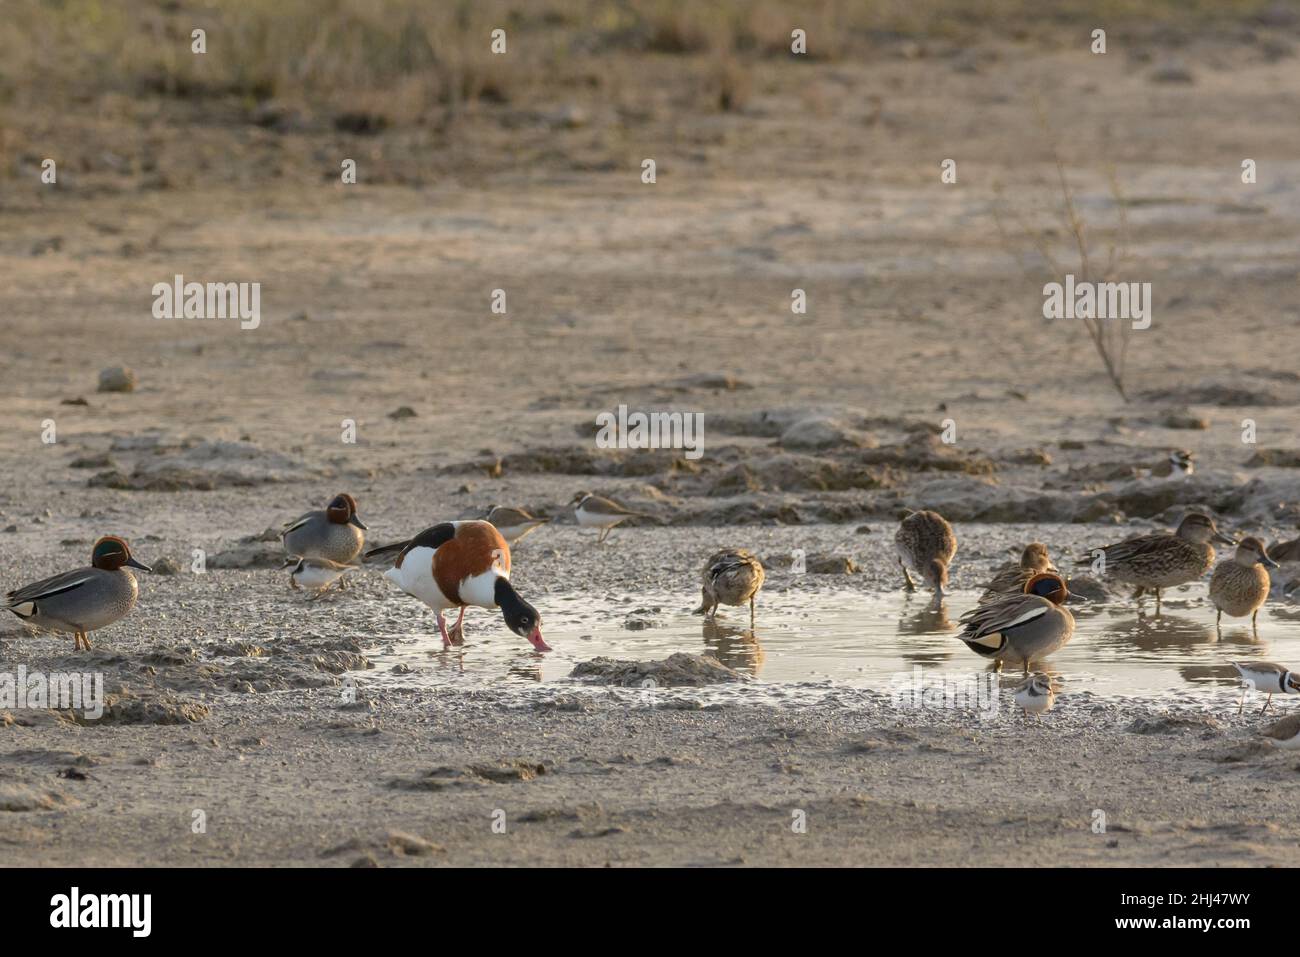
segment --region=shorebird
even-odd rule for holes
[[[601,543],[615,526],[631,517],[647,517],[642,513],[627,509],[610,499],[584,492],[579,492],[570,503],[575,508],[575,516],[579,525],[583,527],[593,527],[601,529],[596,543]]]
[[[1030,662],[1055,652],[1072,638],[1075,624],[1073,616],[1060,605],[1070,596],[1064,579],[1056,573],[1039,573],[1026,582],[1024,593],[1005,597],[976,607],[965,613],[959,621],[965,627],[958,636],[971,650],[984,657],[993,659],[998,671],[1006,661],[1022,663],[1027,675]]]
[[[1175,533],[1159,532],[1135,537],[1103,548],[1102,573],[1119,581],[1137,586],[1133,598],[1140,598],[1148,588],[1154,590],[1159,612],[1162,589],[1197,580],[1213,565],[1215,554],[1211,539],[1234,545],[1233,540],[1217,530],[1213,518],[1193,511],[1184,517]],[[1092,559],[1082,559],[1080,565],[1091,564]]]
[[[899,564],[904,574],[907,590],[914,591],[916,586],[908,573],[909,568],[917,572],[925,583],[934,589],[936,598],[942,598],[948,582],[948,567],[957,550],[957,541],[951,525],[935,511],[913,511],[903,519],[895,536],[895,541]]]
[[[519,596],[509,580],[511,565],[509,545],[499,531],[485,520],[441,523],[426,529],[410,539],[369,550],[364,557],[368,562],[397,554],[393,565],[384,576],[435,611],[444,649],[463,642],[461,630],[466,606],[499,608],[508,627],[516,634],[527,639],[538,651],[550,651],[541,634],[541,617],[535,608]],[[450,636],[442,613],[449,608],[460,608],[460,614],[453,630],[457,640]]]
[[[1268,556],[1278,563],[1300,562],[1300,537],[1286,542],[1277,543],[1268,549]]]
[[[1230,662],[1242,678],[1243,688],[1238,714],[1242,714],[1246,692],[1253,689],[1267,694],[1266,702],[1260,713],[1267,711],[1273,694],[1300,694],[1300,678],[1284,665],[1271,662],[1251,662]]]
[[[1035,673],[1019,686],[1014,695],[1015,704],[1020,707],[1025,714],[1032,713],[1040,715],[1054,707],[1057,691],[1048,676],[1040,673]]]
[[[293,565],[290,575],[291,587],[297,590],[306,590],[313,593],[308,600],[318,599],[329,587],[337,582],[341,589],[343,585],[343,576],[358,567],[354,564],[342,564],[323,559],[290,557],[285,566]]]
[[[1281,719],[1262,731],[1262,735],[1270,739],[1275,746],[1288,750],[1300,749],[1300,714],[1293,714]]]
[[[126,566],[149,572],[150,567],[132,558],[127,541],[115,536],[105,536],[93,544],[91,566],[51,577],[9,592],[3,607],[23,619],[39,627],[74,635],[74,649],[91,649],[88,633],[112,624],[129,613],[137,602],[138,586],[135,578]]]
[[[707,560],[701,574],[702,588],[702,604],[693,612],[697,614],[707,613],[710,618],[715,618],[718,605],[740,606],[749,603],[751,615],[751,628],[754,624],[755,610],[755,596],[764,584],[765,574],[762,564],[752,552],[744,549],[725,549],[716,553]]]
[[[1239,543],[1233,556],[1221,562],[1215,569],[1210,581],[1209,596],[1217,609],[1216,628],[1220,626],[1222,616],[1225,612],[1232,617],[1251,616],[1252,628],[1257,631],[1257,612],[1267,599],[1272,583],[1266,568],[1279,568],[1278,563],[1267,556],[1263,543],[1257,538],[1248,536]]]
[[[350,564],[360,553],[364,544],[364,533],[367,527],[358,517],[356,500],[349,494],[344,493],[334,497],[325,509],[307,512],[284,527],[281,537],[288,555],[296,557],[320,559],[340,564]]]
[[[533,516],[527,510],[493,505],[485,512],[484,519],[496,527],[512,547],[523,538],[543,525],[550,522],[551,518],[541,518]]]
[[[1186,478],[1194,473],[1194,453],[1188,450],[1174,450],[1168,455],[1167,459],[1149,470],[1152,477],[1176,479]]]
[[[1030,544],[1024,549],[1018,562],[1008,562],[999,568],[994,577],[985,587],[985,591],[979,600],[981,605],[1008,595],[1022,594],[1027,581],[1036,574],[1056,570],[1049,557],[1047,548],[1043,543],[1035,542]]]

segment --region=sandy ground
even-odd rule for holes
[[[121,697],[107,722],[93,726],[15,711],[0,729],[0,860],[11,863],[502,864],[1297,864],[1296,759],[1251,744],[1255,721],[1226,714],[1168,722],[1163,700],[1065,701],[1044,721],[982,727],[959,715],[900,712],[865,692],[806,707],[646,708],[617,696],[587,704],[409,690],[343,709],[339,673],[362,664],[370,623],[349,615],[347,599],[303,611],[250,537],[348,489],[380,541],[501,501],[557,514],[580,487],[617,495],[668,528],[626,528],[602,551],[563,526],[517,572],[535,594],[667,585],[693,596],[696,569],[713,544],[781,532],[817,551],[871,528],[860,579],[817,587],[893,588],[886,541],[901,507],[936,506],[958,522],[1078,523],[1065,548],[1174,520],[1190,504],[1214,509],[1234,531],[1293,538],[1300,516],[1296,269],[1299,75],[1293,57],[1262,52],[1258,38],[1229,37],[1137,56],[990,46],[957,58],[821,65],[797,76],[779,64],[745,112],[676,123],[666,112],[614,147],[582,129],[561,133],[503,169],[498,142],[482,134],[487,169],[402,185],[332,183],[321,173],[366,144],[252,130],[236,153],[205,152],[204,172],[170,180],[72,174],[57,193],[24,181],[4,197],[0,530],[5,588],[83,563],[98,534],[124,534],[147,561],[170,554],[183,574],[149,579],[133,617],[103,633],[89,656],[6,623],[3,662],[55,670],[89,661]],[[1041,320],[1043,273],[1030,240],[998,230],[996,208],[1036,222],[1068,264],[1068,239],[1053,219],[1055,169],[1031,104],[1041,94],[1089,228],[1104,256],[1116,211],[1103,167],[1110,162],[1129,202],[1124,278],[1154,284],[1155,323],[1132,339],[1128,404],[1112,392],[1081,328]],[[704,412],[706,454],[603,452],[592,441],[594,415],[622,405]],[[180,272],[195,280],[262,282],[262,325],[151,318],[152,286]],[[1013,542],[986,527],[966,537],[957,572],[977,581]],[[1143,474],[1172,448],[1192,448],[1200,468],[1187,483],[1158,483]],[[135,393],[96,393],[98,370],[121,363],[140,377]],[[181,142],[161,135],[147,147],[184,170]],[[642,156],[659,159],[658,184],[638,182]],[[1193,82],[1154,79],[1175,58]],[[939,162],[958,159],[958,184],[940,184]],[[808,315],[789,313],[794,287],[808,290]],[[1259,183],[1240,183],[1242,158],[1259,161]],[[508,315],[488,311],[495,288],[508,291]],[[417,622],[416,609],[395,603],[389,620]],[[187,572],[195,548],[206,553],[208,573]],[[357,443],[340,442],[343,419],[357,421]],[[807,811],[807,834],[791,833],[793,810]],[[956,421],[956,444],[939,441],[943,419]],[[207,811],[207,833],[191,833],[193,810]],[[1090,830],[1096,808],[1111,822],[1104,836]],[[1258,443],[1242,444],[1245,418],[1257,423]]]

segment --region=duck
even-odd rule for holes
[[[1056,570],[1050,559],[1047,546],[1039,542],[1034,542],[1025,547],[1018,562],[1007,562],[1000,567],[993,578],[985,587],[985,591],[978,601],[981,605],[1007,595],[1022,594],[1026,582],[1035,574]]]
[[[611,499],[595,495],[584,491],[576,494],[570,503],[574,508],[576,520],[581,527],[593,527],[601,530],[596,543],[601,544],[615,526],[629,518],[638,517],[648,517],[642,513],[627,509]]]
[[[412,538],[369,550],[364,556],[366,561],[380,561],[395,555],[392,566],[384,574],[387,579],[434,610],[445,650],[463,640],[461,630],[466,607],[499,608],[509,629],[528,640],[538,652],[552,651],[542,638],[540,613],[521,597],[510,582],[511,560],[509,544],[495,526],[483,519],[441,523],[425,529]],[[448,608],[460,608],[460,613],[454,629],[456,642],[448,631],[443,615]]]
[[[74,649],[90,650],[89,633],[103,628],[125,617],[135,606],[138,594],[138,584],[129,567],[149,572],[151,568],[133,557],[126,539],[111,535],[102,537],[93,544],[90,566],[63,573],[8,592],[3,607],[24,620],[38,627],[74,635]]]
[[[1021,663],[1027,676],[1030,662],[1051,654],[1069,642],[1074,633],[1075,621],[1071,613],[1062,606],[1069,595],[1065,580],[1058,574],[1048,572],[1034,575],[1025,583],[1023,594],[1007,596],[978,606],[962,615],[959,621],[965,628],[958,636],[975,653],[995,661],[995,670],[1000,670],[1005,661]]]
[[[1273,694],[1300,694],[1300,677],[1284,665],[1273,662],[1235,662],[1229,662],[1241,676],[1243,689],[1238,714],[1243,712],[1246,692],[1253,689],[1267,694],[1266,702],[1260,713],[1267,712]]]
[[[1279,568],[1279,564],[1268,556],[1264,545],[1258,538],[1251,536],[1239,542],[1233,556],[1222,561],[1215,569],[1210,581],[1209,596],[1217,610],[1216,627],[1220,626],[1222,616],[1225,612],[1232,617],[1244,617],[1250,614],[1252,627],[1257,631],[1257,614],[1269,595],[1271,580],[1267,568]]]
[[[351,494],[343,493],[334,497],[323,510],[310,511],[284,526],[280,536],[287,554],[294,557],[320,559],[339,564],[350,564],[358,557],[364,547],[366,526],[357,515],[357,503]]]
[[[1057,690],[1047,674],[1037,673],[1031,675],[1017,688],[1013,699],[1016,705],[1020,707],[1025,714],[1032,713],[1038,716],[1054,707]]]
[[[1300,562],[1300,537],[1289,541],[1276,543],[1267,552],[1268,556],[1278,563]]]
[[[951,525],[938,512],[923,510],[910,512],[901,522],[895,538],[898,561],[904,575],[907,591],[914,591],[916,587],[908,572],[909,568],[916,572],[928,586],[934,589],[936,599],[943,597],[948,583],[948,569],[957,549],[957,540]]]
[[[1137,586],[1133,598],[1138,599],[1149,589],[1154,591],[1159,612],[1162,590],[1199,579],[1213,566],[1215,555],[1211,540],[1235,545],[1234,540],[1219,531],[1211,517],[1199,512],[1191,512],[1184,517],[1174,533],[1159,532],[1138,536],[1102,548],[1102,573],[1119,581]],[[1090,558],[1079,561],[1082,566],[1093,563]]]
[[[343,587],[343,576],[359,567],[354,564],[342,564],[323,559],[290,557],[286,563],[286,567],[293,566],[290,575],[291,587],[296,590],[305,590],[312,592],[308,600],[318,599],[329,587],[337,582],[339,589]]]
[[[543,525],[550,522],[551,518],[536,517],[524,509],[494,505],[489,507],[484,515],[484,519],[494,525],[512,548],[523,538]]]
[[[715,618],[718,605],[740,606],[749,603],[752,628],[755,616],[755,597],[764,583],[765,573],[761,561],[749,550],[738,548],[728,548],[715,553],[707,560],[701,573],[702,589],[702,603],[693,613]]]

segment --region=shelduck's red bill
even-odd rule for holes
[[[549,651],[553,650],[550,646],[546,644],[542,637],[540,627],[535,627],[527,636],[527,638],[537,651]]]

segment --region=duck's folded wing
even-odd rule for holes
[[[738,570],[762,568],[760,564],[755,557],[748,553],[729,552],[716,555],[711,559],[708,568],[708,575],[710,579],[715,581],[721,576]]]
[[[1168,549],[1170,545],[1179,540],[1167,535],[1158,533],[1133,538],[1108,546],[1104,550],[1106,561],[1111,562],[1123,562],[1162,552]]]
[[[282,538],[289,533],[306,524],[312,517],[314,513],[309,511],[291,522],[285,524],[280,533],[280,537]]]
[[[1013,595],[1001,600],[978,606],[962,616],[960,620],[965,627],[960,636],[965,640],[1000,633],[1006,633],[1040,618],[1051,610],[1051,603],[1036,595]]]
[[[80,569],[75,571],[65,573],[31,584],[10,592],[6,596],[7,602],[10,606],[29,602],[34,602],[74,590],[93,580],[94,576],[89,569]]]

